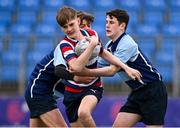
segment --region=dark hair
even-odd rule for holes
[[[86,20],[88,24],[89,27],[90,25],[90,24],[94,22],[94,16],[91,14],[86,12],[80,11],[77,12],[77,17],[79,17],[81,21],[81,24],[83,20]]]
[[[127,12],[124,10],[119,9],[115,9],[113,10],[112,10],[108,12],[106,12],[106,17],[107,15],[111,17],[112,17],[112,16],[116,18],[117,18],[117,19],[119,23],[120,24],[124,22],[126,24],[125,31],[128,25],[129,20],[129,16]]]
[[[66,24],[67,24],[67,22],[71,20],[76,18],[77,16],[77,11],[74,9],[70,7],[66,6],[65,6],[61,8],[60,8],[58,12],[57,11],[56,19],[59,25],[62,27]]]

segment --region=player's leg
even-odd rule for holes
[[[145,127],[149,128],[163,128],[163,126],[161,125],[149,125]]]
[[[58,108],[54,109],[41,115],[40,118],[47,126],[52,127],[67,127],[67,125],[63,117]]]
[[[38,107],[43,105],[37,104],[38,103],[42,103],[38,101],[32,99],[27,96],[26,99],[27,104],[30,111],[29,128],[30,127],[47,127],[47,126],[39,117],[41,112],[42,114],[43,110]]]
[[[67,116],[71,127],[83,127],[82,123],[81,122],[78,118],[78,109],[81,102],[82,97],[84,94],[84,92],[76,94],[76,93],[67,92],[67,90],[65,93],[63,102],[65,106],[66,114]]]
[[[95,127],[96,126],[91,114],[92,114],[92,112],[95,107],[102,97],[103,89],[104,88],[99,87],[97,88],[92,88],[88,90],[85,94],[84,98],[81,101],[81,103],[78,110],[78,116],[84,126],[89,126],[93,127],[93,126]]]
[[[84,127],[79,118],[78,117],[77,121],[70,123],[71,127]]]
[[[141,110],[139,98],[143,101],[145,101],[140,98],[143,96],[141,96],[142,91],[132,91],[129,95],[127,99],[127,101],[121,108],[117,116],[113,125],[113,127],[131,127],[133,126],[142,119],[141,112]]]
[[[78,116],[80,120],[84,127],[96,127],[96,125],[91,114],[96,105],[98,101],[96,97],[93,95],[89,95],[85,96],[82,100],[78,110]]]
[[[142,113],[143,123],[146,124],[147,127],[163,127],[164,123],[164,120],[167,107],[167,95],[166,86],[161,82],[157,82],[147,85],[146,90],[146,96],[148,91],[148,97],[149,97],[147,101],[143,103],[143,102],[140,104]]]
[[[56,101],[53,97],[54,96],[48,96],[50,97],[46,96],[46,98],[44,95],[44,98],[38,99],[31,99],[31,102],[27,102],[29,103],[29,107],[31,112],[31,118],[35,117],[39,117],[39,119],[41,119],[44,123],[45,125],[49,127],[52,126],[56,127],[57,126],[62,127],[60,126],[65,127],[67,126],[57,106],[57,102]]]
[[[47,127],[46,123],[45,125],[44,122],[39,118],[30,118],[29,126],[32,127]]]
[[[93,100],[91,99],[95,99],[95,101],[97,100],[95,96],[91,95],[87,95],[89,96],[85,96],[81,101],[80,105],[78,109],[78,119],[74,122],[72,122],[70,123],[71,127],[84,127],[86,126],[91,127],[95,127],[95,124],[93,119],[91,115],[92,111],[95,106],[96,106],[97,102],[95,103],[94,104],[96,105],[93,105],[93,107],[92,106]],[[90,101],[89,99],[90,97]],[[94,98],[91,98],[92,97]],[[89,103],[90,102],[92,103]]]
[[[141,116],[137,114],[124,112],[119,112],[117,116],[113,125],[113,127],[130,127],[134,126],[137,122],[141,120]]]

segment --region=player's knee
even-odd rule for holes
[[[91,117],[91,115],[90,111],[89,111],[85,109],[83,110],[79,110],[78,113],[78,117],[82,120],[84,120],[90,117]]]

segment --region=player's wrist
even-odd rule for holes
[[[93,43],[89,43],[88,46],[89,49],[93,50],[96,46],[97,45]]]
[[[129,68],[125,63],[124,66],[121,68],[125,70],[125,72],[128,72],[129,70]]]

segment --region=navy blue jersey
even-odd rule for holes
[[[127,34],[123,33],[115,42],[110,41],[106,44],[105,48],[109,51],[114,55],[119,58],[122,62],[126,63],[129,67],[139,70],[143,77],[142,76],[142,81],[146,84],[151,83],[157,81],[161,81],[161,76],[153,66],[147,58],[142,52],[139,48],[135,41]],[[132,80],[125,72],[121,71],[117,73],[122,77],[122,78],[132,89],[136,89],[142,86],[142,84],[137,81]],[[108,62],[102,59],[99,59],[98,63],[99,67],[108,66],[109,64]]]
[[[53,63],[54,61],[54,50],[53,50],[48,54],[38,63],[36,65],[29,78],[28,84],[27,86],[26,95],[30,96],[32,98],[44,98],[45,95],[49,95],[53,94],[53,90],[60,79],[59,78],[55,76],[54,71],[55,67]]]

